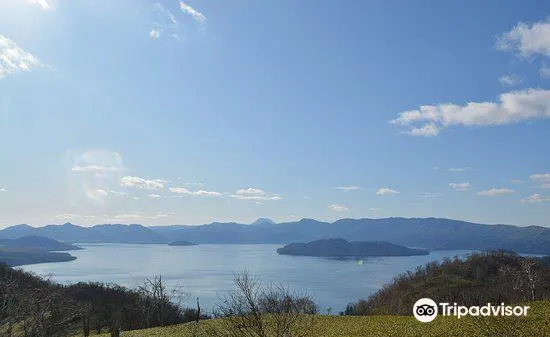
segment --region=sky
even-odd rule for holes
[[[249,223],[262,216],[280,222],[311,218],[330,222],[340,218],[443,217],[491,224],[550,225],[550,1],[314,1],[114,0],[1,0],[0,11],[0,228],[24,223],[36,226],[69,222],[86,226],[102,223],[178,224],[195,225],[216,221]]]

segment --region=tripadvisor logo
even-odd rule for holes
[[[423,322],[432,322],[437,316],[439,311],[442,316],[455,316],[458,318],[469,315],[470,316],[526,316],[529,306],[506,306],[503,302],[499,305],[493,305],[490,303],[484,306],[460,306],[455,303],[439,303],[439,304],[428,298],[421,298],[413,305],[413,314],[418,321]]]
[[[430,322],[435,319],[438,313],[438,307],[436,303],[432,300],[428,298],[422,298],[417,301],[414,305],[413,309],[413,313],[416,319],[421,322]]]

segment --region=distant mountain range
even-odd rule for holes
[[[0,243],[0,250],[17,250],[40,251],[64,251],[79,250],[83,248],[68,243],[60,242],[54,239],[46,237],[33,235],[28,235],[19,238],[13,239],[4,239],[4,241]]]
[[[63,225],[50,225],[37,228],[25,225],[13,226],[0,231],[0,239],[12,239],[28,235],[38,235],[66,242],[91,243],[166,243],[177,241],[188,241],[199,244],[218,243],[266,243],[287,244],[293,242],[306,242],[320,239],[339,238],[351,241],[386,241],[401,245],[436,250],[463,249],[476,250],[503,249],[526,253],[541,254],[550,254],[550,228],[538,226],[521,227],[509,225],[487,225],[442,218],[383,218],[381,219],[342,219],[332,223],[318,221],[311,219],[276,224],[270,221],[260,220],[252,224],[226,223],[213,223],[205,225],[191,226],[176,225],[147,227],[140,225],[98,225],[91,227],[82,227],[68,223]]]

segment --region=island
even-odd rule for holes
[[[292,243],[276,250],[279,255],[295,255],[306,256],[329,257],[356,257],[379,256],[402,256],[429,255],[428,251],[421,249],[415,249],[383,241],[364,241],[350,242],[343,239],[323,239],[305,243]]]
[[[71,255],[68,253],[48,252],[40,251],[0,251],[0,263],[3,263],[11,267],[16,266],[52,262],[63,262],[72,261],[76,259],[76,257]]]
[[[0,241],[0,262],[10,266],[15,266],[51,262],[60,262],[72,261],[77,258],[68,253],[60,253],[54,251],[64,251],[79,250],[83,248],[67,243],[61,242],[47,237],[32,235],[29,235],[14,239],[4,239]]]
[[[178,241],[172,242],[167,245],[171,246],[195,246],[199,244],[197,244],[189,241],[181,240],[183,241]]]

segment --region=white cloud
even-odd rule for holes
[[[424,198],[436,198],[444,195],[443,193],[433,192],[424,192],[420,194],[419,193],[419,197]]]
[[[33,55],[20,48],[15,42],[0,34],[0,79],[8,75],[23,72],[30,72],[31,69],[43,66],[41,62]]]
[[[517,123],[523,121],[546,118],[550,118],[550,90],[538,89],[527,89],[505,93],[499,95],[499,102],[470,102],[464,105],[460,105],[449,103],[434,105],[425,105],[416,110],[401,112],[398,117],[390,122],[406,128],[405,134],[417,136],[435,136],[441,131],[452,126],[490,126]]]
[[[41,9],[46,10],[52,9],[52,8],[46,0],[28,0],[29,3],[32,4],[39,6]]]
[[[163,189],[166,182],[166,180],[159,179],[155,179],[151,180],[138,177],[134,176],[123,176],[120,181],[120,185],[123,187],[135,187],[143,189],[152,190]]]
[[[470,167],[463,167],[461,168],[449,168],[449,171],[454,172],[462,172],[472,170]]]
[[[65,220],[75,219],[80,218],[80,215],[71,213],[63,213],[55,216],[55,218]]]
[[[539,188],[543,188],[545,189],[550,188],[550,173],[537,173],[539,174],[534,174],[530,176],[530,178],[533,182],[537,183]]]
[[[389,188],[380,188],[376,193],[376,195],[381,196],[393,195],[400,194],[400,192]]]
[[[199,190],[197,191],[191,191],[186,188],[182,187],[173,187],[169,188],[169,190],[174,193],[183,195],[196,196],[210,196],[214,197],[217,196],[221,196],[222,194],[218,192],[212,191]]]
[[[0,192],[7,192],[7,189],[3,188],[0,188]]]
[[[159,38],[161,33],[161,30],[159,29],[152,29],[149,34],[150,37],[155,40]]]
[[[248,188],[246,189],[241,189],[235,192],[236,193],[229,196],[232,198],[243,200],[248,200],[265,201],[274,200],[274,201],[283,199],[280,196],[275,194],[271,195],[260,189],[254,188]]]
[[[417,127],[413,128],[406,133],[410,134],[408,135],[417,136],[431,137],[439,135],[440,129],[436,124],[430,123],[428,123],[420,127]]]
[[[193,8],[182,1],[180,1],[180,7],[182,11],[192,16],[197,22],[202,24],[206,21],[206,17],[201,13]]]
[[[457,191],[463,191],[461,192],[467,191],[470,189],[471,185],[469,182],[465,182],[461,183],[449,183],[449,186]]]
[[[171,212],[158,212],[153,214],[149,214],[141,212],[135,212],[131,213],[128,213],[115,215],[112,220],[117,221],[123,221],[127,220],[131,221],[136,220],[153,220],[168,217],[175,215],[175,213]]]
[[[109,193],[112,194],[122,196],[126,196],[127,194],[127,192],[118,191],[114,190],[110,190]]]
[[[506,86],[513,86],[517,85],[521,83],[521,79],[519,76],[515,75],[504,75],[506,76],[501,76],[498,80],[501,85]]]
[[[235,194],[239,195],[250,196],[259,196],[267,194],[263,190],[254,188],[248,188],[246,189],[242,189],[238,190]]]
[[[357,190],[361,189],[357,186],[352,185],[348,185],[346,186],[340,186],[335,188],[337,189],[346,192]]]
[[[368,211],[372,212],[376,212],[380,211],[380,208],[372,207],[373,208],[369,208]]]
[[[536,55],[550,56],[550,18],[545,21],[541,21],[530,24],[521,22],[515,26],[512,30],[501,35],[497,39],[497,48],[501,50],[507,50],[514,51],[525,57]]]
[[[161,195],[157,194],[148,194],[148,197],[155,199],[163,197]]]
[[[539,194],[535,194],[523,199],[521,199],[521,203],[535,203],[546,202],[550,202],[550,196],[546,196]]]
[[[330,210],[338,212],[349,211],[349,208],[343,205],[337,204],[331,204],[333,205],[329,205],[328,207]]]
[[[120,171],[120,168],[115,166],[111,166],[91,165],[77,165],[73,167],[72,167],[71,171],[78,172],[95,173],[99,173],[116,172]]]
[[[129,213],[127,214],[120,214],[115,216],[114,219],[119,219],[117,220],[124,219],[143,219],[147,216],[139,213]]]
[[[485,190],[481,191],[477,193],[477,195],[482,196],[498,196],[510,194],[515,193],[515,190],[508,189],[504,188],[496,189],[498,188],[491,188],[493,189]]]

